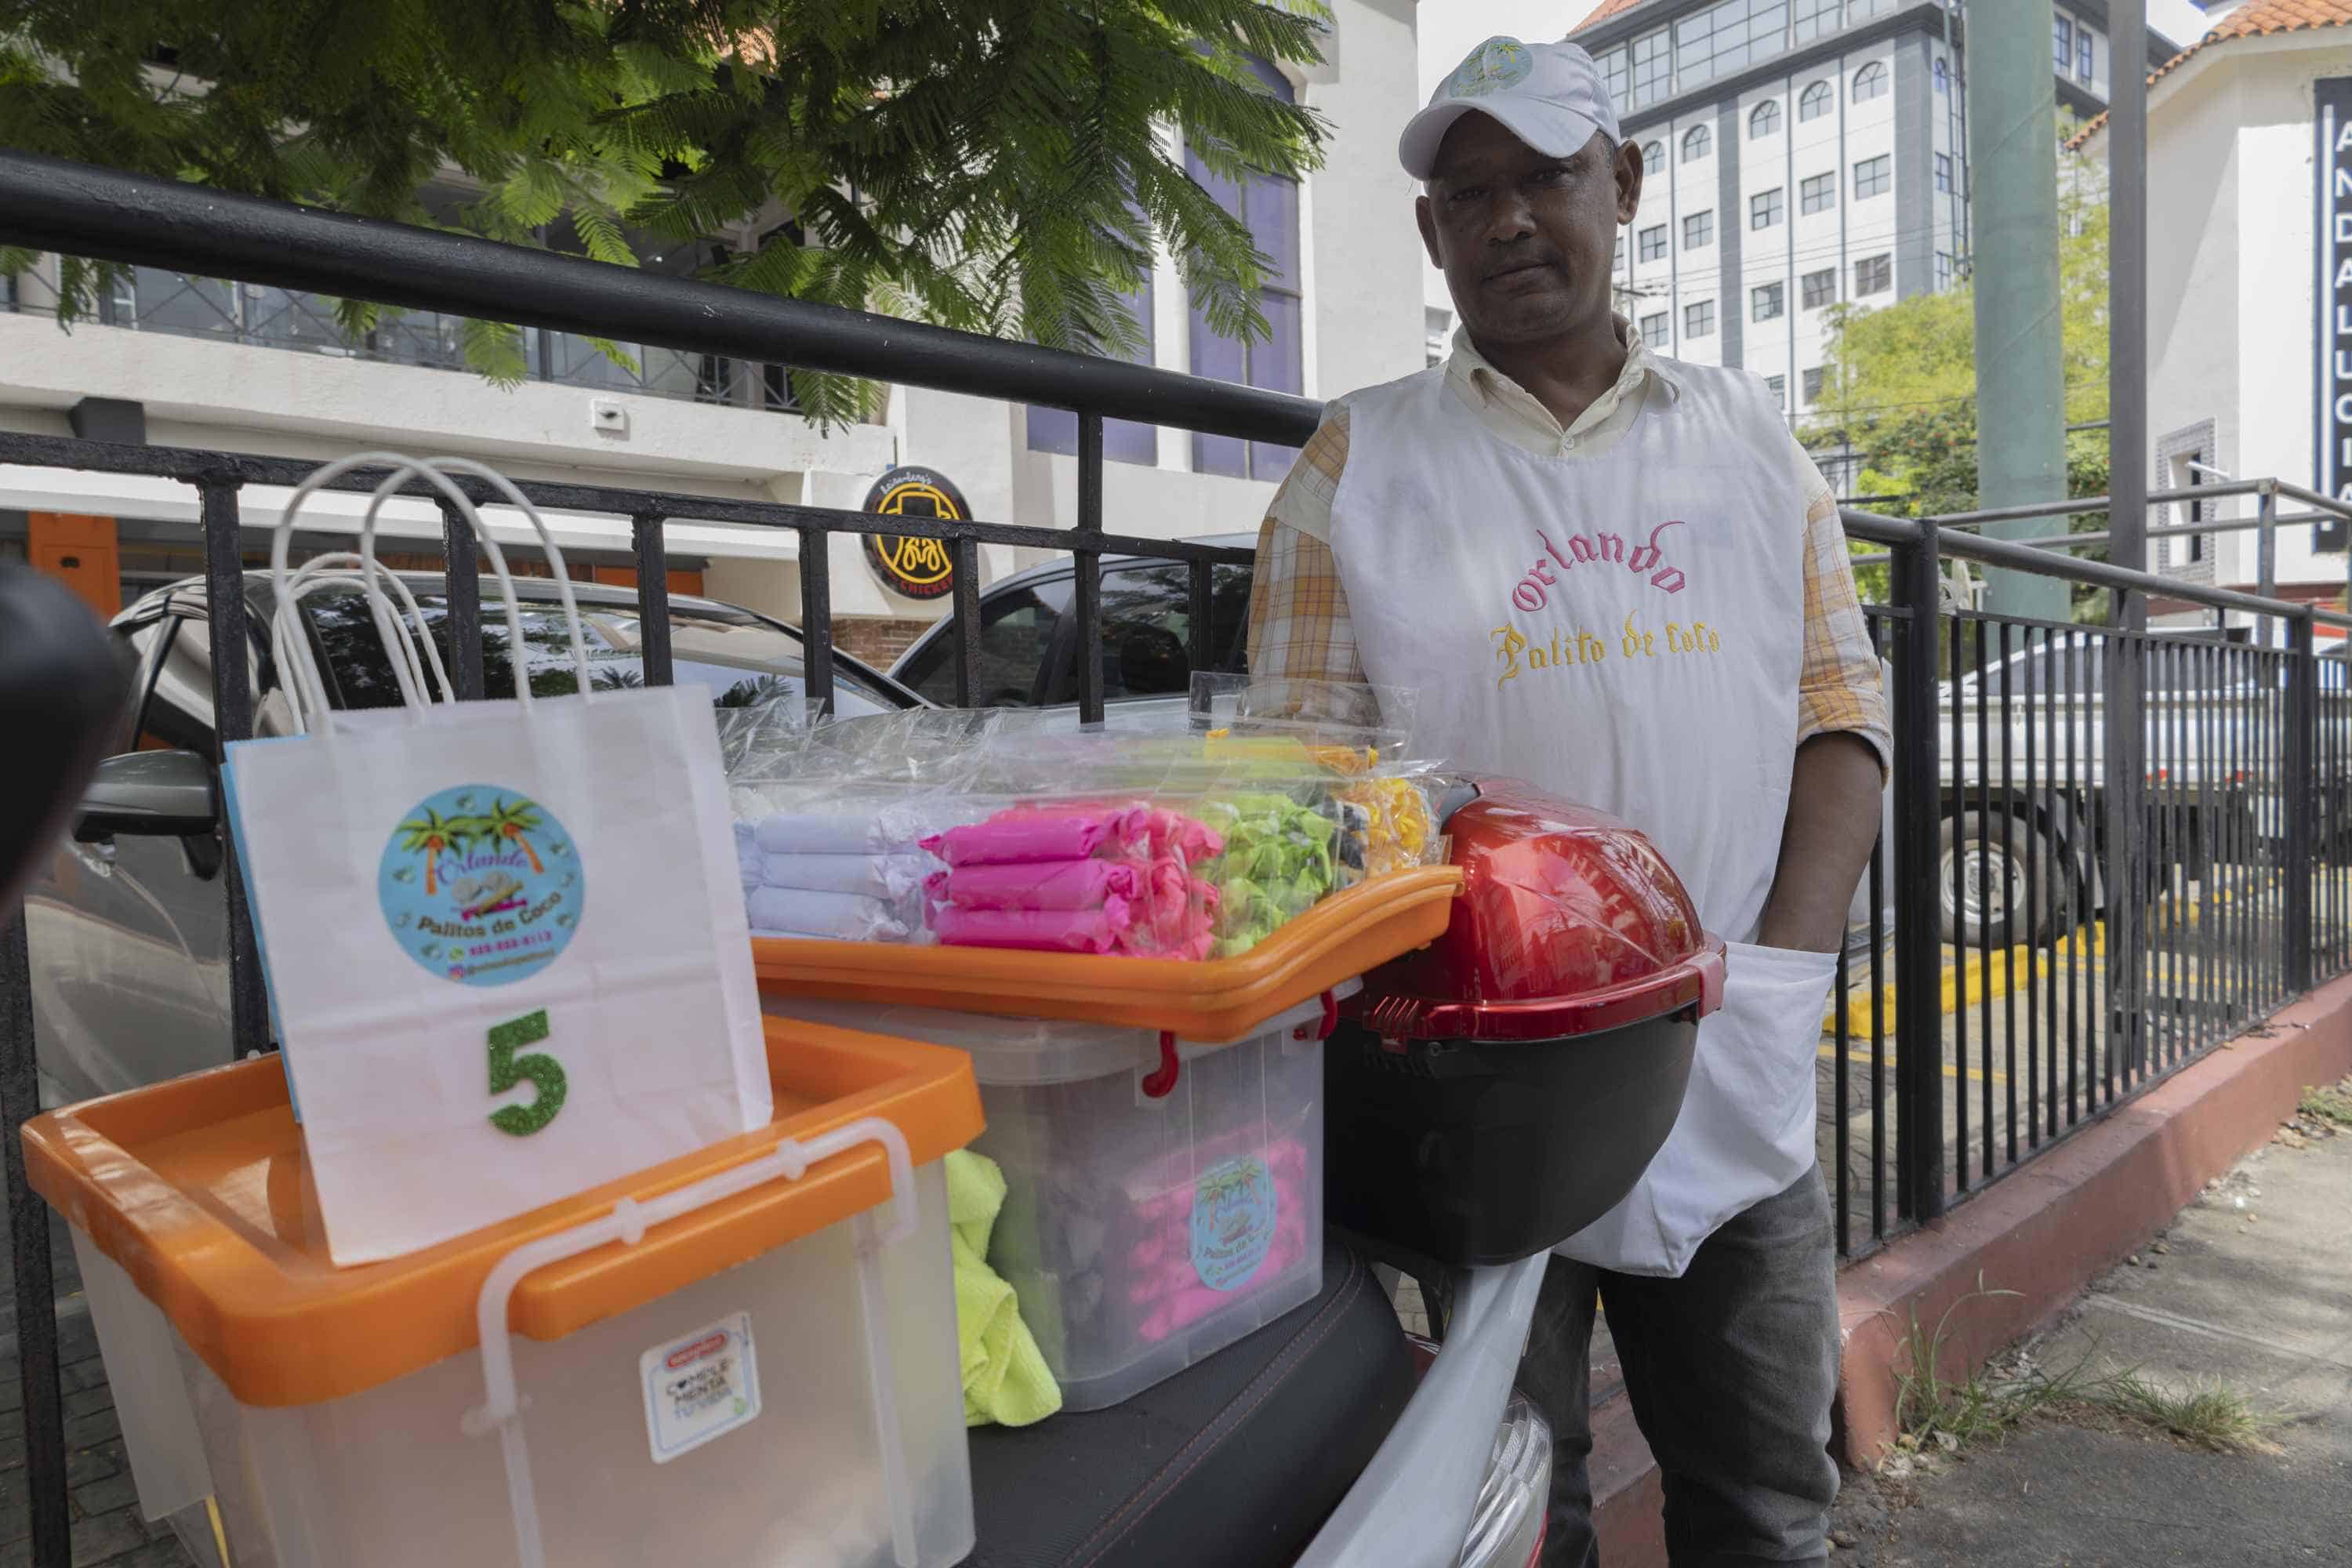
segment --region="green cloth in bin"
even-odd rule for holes
[[[991,1232],[1006,1194],[1005,1181],[993,1160],[959,1149],[944,1158],[961,1378],[967,1426],[1000,1424],[1013,1427],[1038,1422],[1061,1409],[1062,1394],[1018,1309],[1014,1289],[985,1261]]]
[[[1243,954],[1331,891],[1336,882],[1334,847],[1338,824],[1317,809],[1280,794],[1255,793],[1235,795],[1216,803],[1201,815],[1223,837],[1224,851],[1200,869],[1220,894],[1213,956],[1222,958]]]

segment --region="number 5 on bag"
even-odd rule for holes
[[[478,464],[368,454],[320,469],[289,500],[274,546],[274,643],[299,736],[234,744],[226,761],[236,827],[329,1249],[339,1265],[371,1261],[436,1244],[768,1123],[772,1110],[709,697],[698,688],[595,689],[587,640],[557,548],[519,491]],[[373,559],[376,508],[401,486],[421,480],[450,499],[474,527],[502,591],[483,619],[505,623],[507,649],[526,649],[503,553],[449,474],[486,479],[537,529],[569,620],[568,660],[523,669],[514,700],[455,704],[415,600]],[[334,712],[293,604],[318,591],[364,595],[404,700],[398,710]],[[309,493],[352,468],[392,469],[369,507],[353,572],[286,571],[289,531]]]

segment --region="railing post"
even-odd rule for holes
[[[632,525],[639,613],[639,650],[644,680],[648,687],[674,684],[674,668],[664,519],[660,513],[646,512],[633,515]]]
[[[1082,409],[1078,413],[1076,531],[1080,539],[1075,559],[1075,605],[1077,620],[1077,694],[1081,724],[1101,723],[1104,714],[1103,653],[1101,637],[1099,542],[1103,530],[1104,435],[1102,416]]]
[[[2276,597],[2277,494],[2267,482],[2257,497],[2257,594],[2265,600]],[[2258,640],[2264,648],[2275,646],[2273,636],[2273,617],[2267,615],[2258,617]]]
[[[449,675],[455,695],[459,700],[478,700],[485,695],[479,595],[480,574],[480,544],[462,511],[450,500],[436,497],[444,520],[446,624],[449,639]],[[523,649],[509,649],[509,663],[518,684],[527,679]]]
[[[237,480],[207,477],[198,481],[201,526],[206,563],[206,593],[216,767],[226,768],[228,745],[252,737],[254,718]],[[241,1059],[268,1045],[266,997],[242,865],[230,839],[234,828],[225,821],[221,829],[226,854],[222,879],[225,887],[232,1059]]]
[[[831,532],[817,528],[799,529],[799,560],[802,595],[802,646],[803,667],[803,698],[819,711],[831,714],[834,704],[834,655],[829,573]]]
[[[2281,788],[2284,791],[2284,953],[2287,988],[2295,994],[2310,989],[2314,974],[2312,890],[2316,742],[2318,664],[2314,648],[2313,621],[2307,612],[2288,621],[2287,684]]]
[[[25,1447],[24,1489],[30,1512],[31,1562],[35,1568],[67,1568],[71,1555],[68,1474],[64,1443],[57,1319],[47,1206],[27,1185],[18,1129],[39,1110],[26,919],[20,910],[0,923],[0,1139],[5,1139],[5,1161],[22,1405],[21,1421]]]
[[[1895,1105],[1899,1209],[1924,1222],[1940,1216],[1945,1207],[1941,936],[1938,687],[1941,574],[1937,528],[1923,521],[1919,542],[1894,546],[1891,576],[1894,602],[1903,611],[1894,710],[1894,850],[1898,899],[1895,915],[1896,1038],[1899,1044]]]

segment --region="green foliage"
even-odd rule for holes
[[[1866,458],[1854,487],[1874,510],[1908,518],[1972,510],[1978,505],[1974,299],[1965,279],[1946,291],[1918,294],[1882,309],[1846,304],[1832,308],[1822,401],[1803,439],[1815,448],[1850,445]],[[2107,418],[2107,229],[2105,203],[2088,163],[2069,153],[2061,165],[2061,329],[2065,416],[2070,425],[2096,423]],[[2109,480],[2105,432],[2083,431],[2066,437],[2069,496],[2103,495]],[[2104,619],[2106,596],[2103,591],[2077,586],[2074,608],[2076,620]],[[2098,512],[2072,519],[2072,532],[2105,531],[2107,516]],[[2075,551],[2077,559],[2105,560],[2104,546]]]
[[[1269,261],[1184,166],[1184,146],[1222,177],[1254,169],[1294,178],[1317,164],[1325,127],[1317,115],[1264,92],[1245,61],[1317,62],[1321,0],[547,0],[486,5],[476,0],[0,0],[0,145],[633,265],[646,243],[676,245],[744,228],[762,237],[719,261],[712,274],[735,287],[1089,351],[1133,351],[1142,339],[1122,303],[1149,270],[1155,237],[1170,248],[1195,300],[1219,332],[1261,339],[1268,329],[1255,300]],[[827,424],[859,417],[878,389],[793,371],[803,406]],[[469,363],[497,381],[522,373],[511,328],[466,331]],[[110,269],[71,258],[63,265],[61,318],[89,313]],[[455,211],[426,206],[428,181],[473,192]],[[356,305],[338,314],[348,331],[373,320]]]

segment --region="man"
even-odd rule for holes
[[[1874,842],[1888,732],[1876,662],[1856,599],[1834,501],[1759,377],[1661,359],[1611,311],[1613,241],[1640,208],[1644,163],[1618,125],[1598,68],[1580,47],[1496,38],[1470,54],[1403,133],[1402,162],[1424,184],[1416,216],[1463,321],[1445,364],[1335,403],[1277,495],[1260,537],[1250,635],[1253,673],[1419,689],[1417,748],[1468,769],[1521,777],[1643,827],[1683,878],[1708,929],[1733,942],[1724,1007],[1703,1025],[1691,1087],[1674,1133],[1633,1194],[1551,1259],[1520,1380],[1551,1421],[1557,1445],[1547,1563],[1591,1565],[1587,1359],[1599,1294],[1638,1419],[1663,1469],[1668,1547],[1677,1567],[1822,1562],[1837,1471],[1825,1453],[1838,1342],[1829,1206],[1814,1156],[1813,1088],[1819,1023],[1849,900]]]

